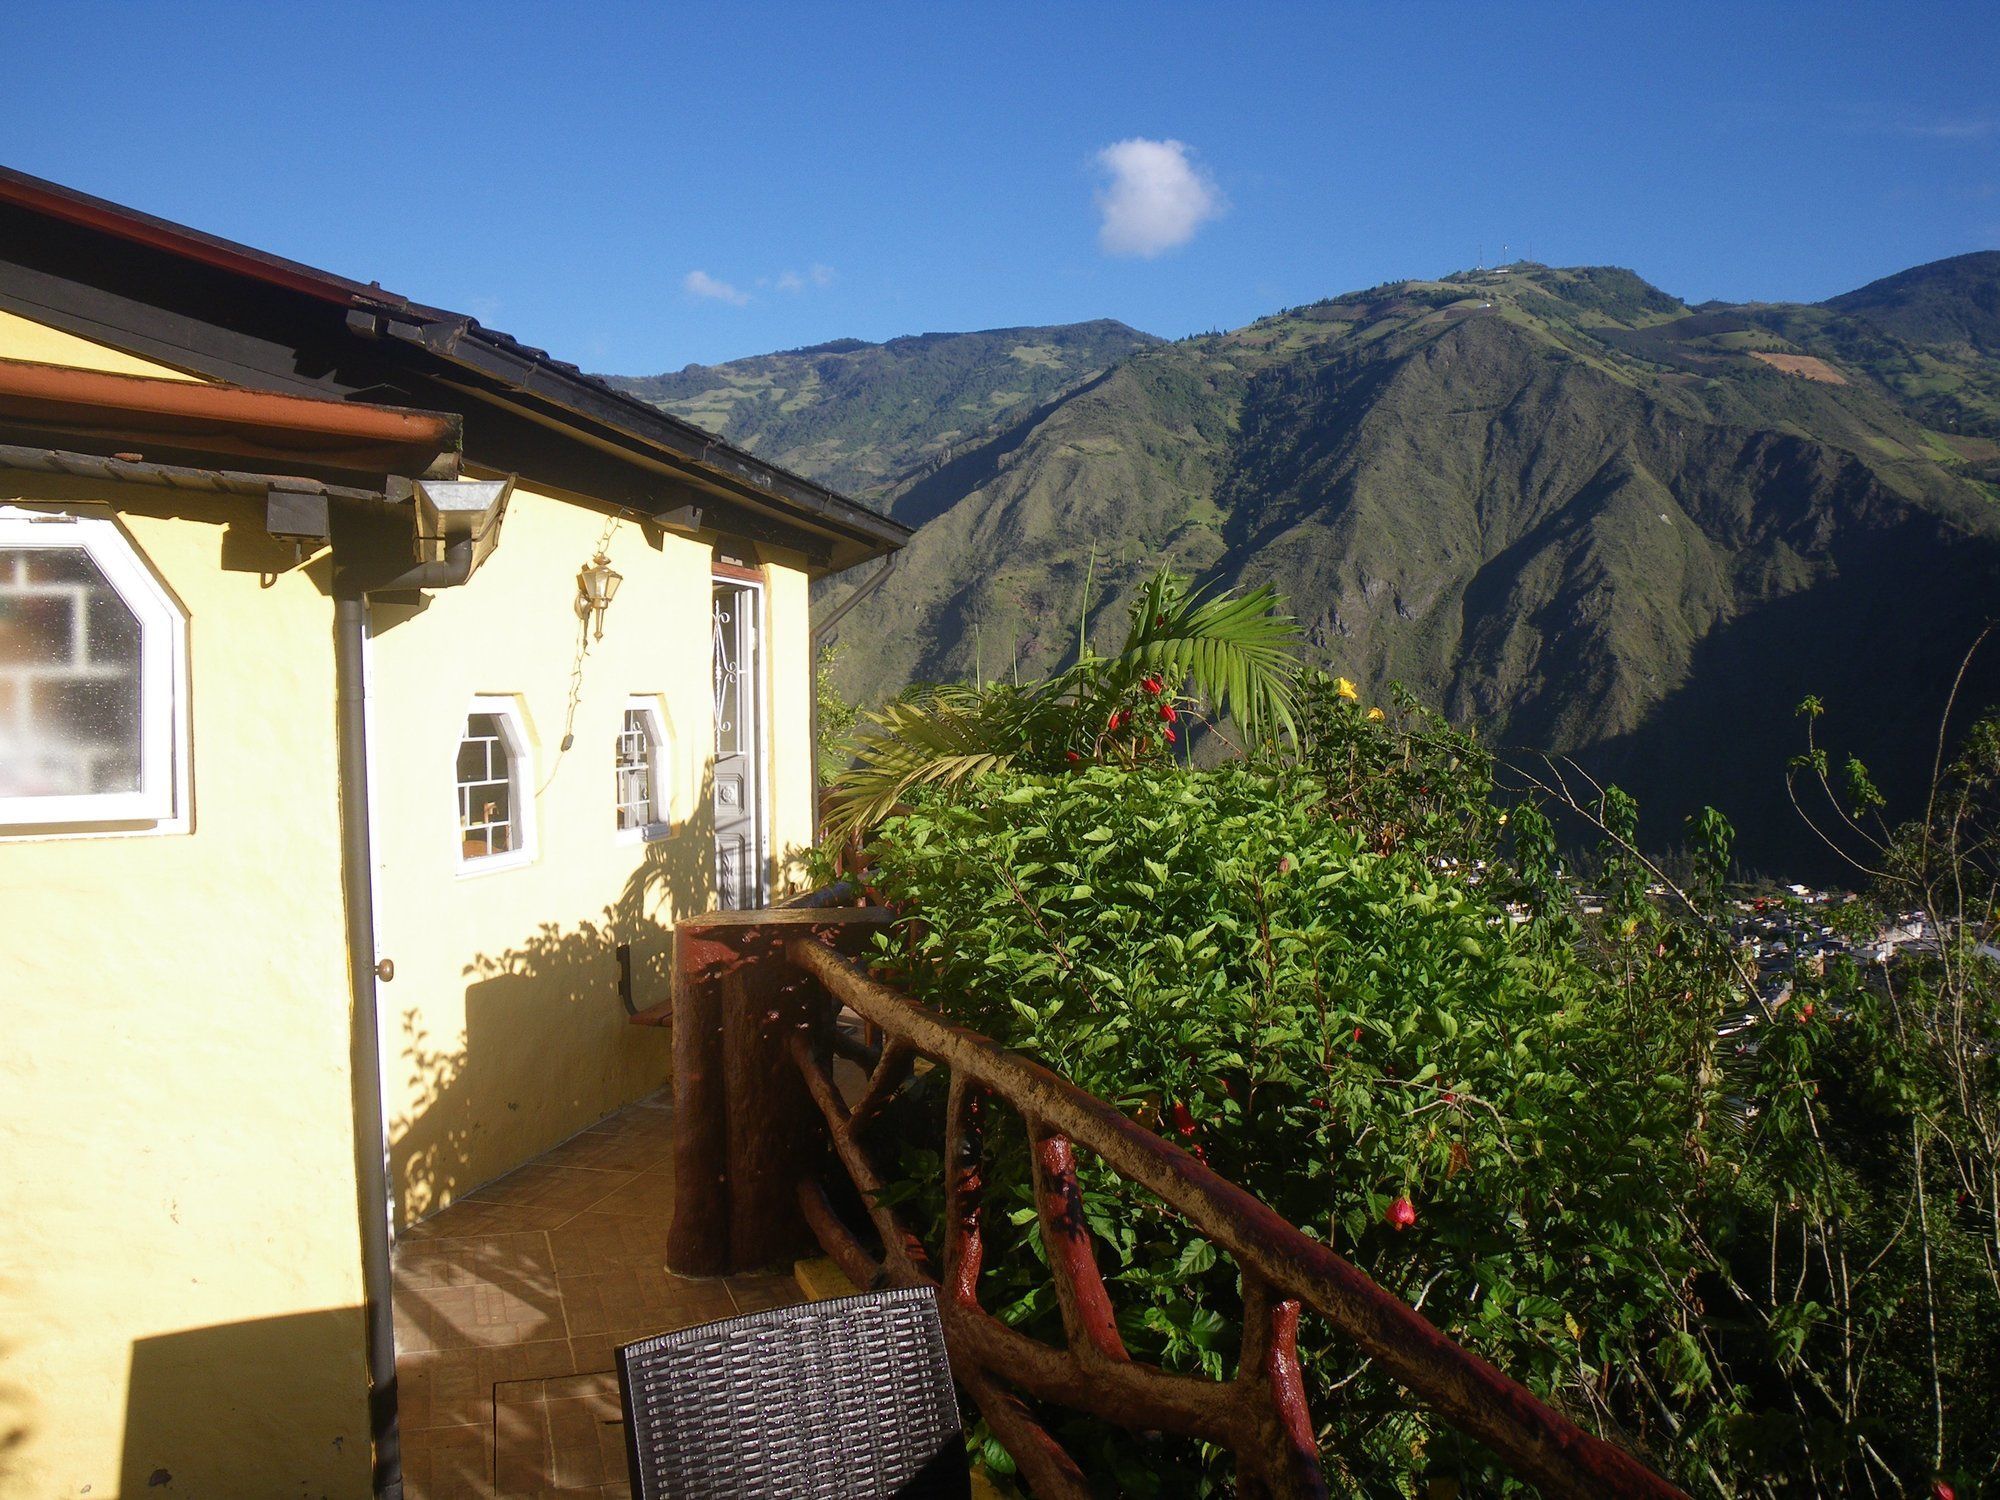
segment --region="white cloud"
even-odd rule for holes
[[[1099,152],[1095,161],[1109,179],[1095,197],[1101,216],[1099,243],[1105,254],[1151,258],[1188,242],[1203,224],[1221,214],[1226,204],[1214,180],[1190,159],[1189,148],[1181,141],[1134,138],[1112,144]]]
[[[802,293],[810,287],[825,288],[836,278],[833,268],[816,262],[804,273],[787,269],[776,278],[775,285],[778,290],[794,294]]]
[[[683,280],[683,288],[688,294],[702,298],[722,301],[735,306],[744,306],[751,300],[750,296],[730,283],[717,279],[701,269],[688,271]]]

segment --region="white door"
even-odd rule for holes
[[[758,585],[718,578],[713,583],[714,729],[713,814],[715,827],[717,896],[721,909],[749,909],[764,905],[761,811],[761,658],[757,628],[761,592]]]

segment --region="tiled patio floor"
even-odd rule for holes
[[[804,1299],[792,1275],[763,1275],[687,1281],[663,1270],[664,1244],[673,1197],[671,1104],[663,1093],[623,1111],[403,1233],[394,1253],[395,1312],[405,1493],[409,1500],[628,1494],[612,1349],[642,1336]]]

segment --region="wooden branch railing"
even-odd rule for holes
[[[1326,1494],[1296,1341],[1302,1310],[1319,1313],[1422,1403],[1491,1451],[1550,1500],[1669,1499],[1682,1494],[1626,1451],[1584,1431],[1486,1362],[1448,1339],[1419,1313],[1204,1163],[1042,1066],[942,1017],[875,979],[849,958],[887,918],[872,910],[731,913],[681,924],[675,1025],[678,1185],[668,1264],[688,1274],[751,1268],[815,1243],[857,1284],[936,1285],[954,1371],[1037,1497],[1082,1497],[1092,1492],[1084,1474],[1021,1398],[1084,1412],[1129,1430],[1171,1432],[1226,1447],[1236,1455],[1241,1493],[1291,1498]],[[1174,1373],[1131,1358],[1124,1346],[1084,1219],[1075,1166],[1079,1147],[1159,1199],[1236,1263],[1243,1281],[1244,1329],[1236,1374],[1226,1381]],[[1038,1220],[1066,1338],[1060,1349],[1009,1327],[980,1306],[984,1115],[997,1102],[1016,1110],[1028,1127]],[[887,1184],[862,1137],[921,1058],[950,1070],[945,1125],[945,1233],[941,1266],[883,1198]],[[885,1037],[869,1079],[851,1108],[833,1079],[833,1013],[843,1003]],[[840,1216],[819,1173],[828,1148],[865,1207],[881,1250],[870,1249]],[[680,1073],[687,1063],[723,1068],[723,1122],[690,1120]],[[717,1105],[711,1078],[694,1077],[694,1097],[705,1109]],[[781,1183],[744,1177],[775,1171]]]

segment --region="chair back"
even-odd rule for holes
[[[908,1500],[962,1500],[971,1493],[959,1411],[933,1288],[890,1289],[770,1310],[669,1333],[625,1346],[616,1354],[634,1500],[746,1500],[865,1500],[893,1496]]]

